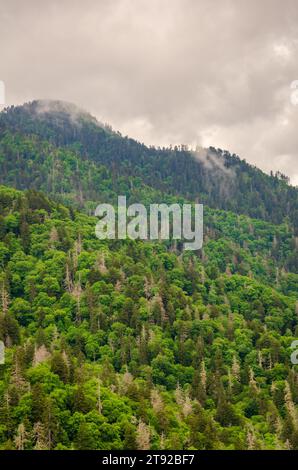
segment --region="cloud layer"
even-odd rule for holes
[[[220,0],[94,0],[76,1],[2,0],[0,7],[0,47],[1,56],[0,79],[6,83],[7,104],[19,104],[29,100],[42,98],[68,100],[93,113],[100,121],[108,122],[116,129],[148,144],[165,145],[178,143],[218,147],[237,153],[243,158],[267,171],[280,170],[290,176],[292,183],[298,184],[298,106],[290,102],[296,90],[289,87],[298,77],[298,12],[296,0]]]

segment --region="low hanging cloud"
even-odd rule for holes
[[[96,118],[92,116],[84,110],[79,107],[73,103],[65,102],[67,101],[45,100],[39,100],[35,102],[34,110],[37,116],[41,118],[46,118],[47,114],[55,114],[60,117],[62,112],[62,116],[65,115],[73,124],[77,126],[81,126],[83,120],[91,121],[100,126],[103,127],[104,125],[96,120]],[[30,107],[31,111],[32,111],[31,103],[26,104],[24,105]]]
[[[206,171],[205,179],[211,176],[210,184],[214,183],[215,178],[217,181],[217,186],[219,189],[220,194],[224,197],[232,197],[233,191],[236,175],[235,167],[234,166],[230,168],[225,165],[226,161],[224,153],[216,152],[210,148],[206,149],[197,145],[196,150],[192,150],[191,153],[192,157],[201,163]]]
[[[102,0],[71,0],[44,2],[37,0],[3,0],[0,5],[1,80],[6,84],[6,104],[18,104],[35,99],[60,99],[72,102],[96,116],[100,122],[108,122],[116,129],[148,144],[162,145],[179,144],[220,147],[238,155],[268,172],[280,170],[291,177],[291,182],[298,185],[298,106],[291,101],[291,83],[298,79],[297,57],[298,53],[298,12],[296,0],[250,0],[150,0],[113,0],[109,2]]]
[[[198,146],[195,151],[191,152],[192,156],[201,163],[202,163],[205,169],[213,173],[217,173],[224,177],[231,178],[235,178],[236,174],[233,168],[228,168],[225,164],[225,158],[219,153],[217,153],[210,149],[203,148]]]

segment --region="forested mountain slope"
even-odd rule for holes
[[[281,223],[287,217],[298,231],[298,189],[287,184],[286,178],[281,175],[269,176],[237,157],[219,149],[200,150],[196,152],[190,152],[184,148],[164,149],[148,147],[111,130],[108,126],[102,126],[94,118],[70,104],[52,101],[35,101],[22,106],[8,108],[0,114],[0,155],[1,169],[0,182],[21,189],[30,187],[40,189],[52,194],[59,193],[77,200],[82,207],[88,201],[97,201],[103,197],[103,185],[108,197],[110,191],[119,194],[119,190],[134,194],[141,186],[150,187],[155,191],[183,197],[192,201],[197,200],[213,208],[224,209],[277,223]]]
[[[298,449],[298,370],[291,362],[291,344],[298,336],[298,273],[297,188],[290,186],[282,175],[269,176],[229,153],[213,149],[190,152],[184,148],[164,149],[149,148],[102,125],[89,115],[69,104],[42,101],[8,109],[0,114],[0,223],[0,338],[5,344],[5,364],[0,366],[0,449]],[[131,201],[148,205],[153,202],[204,202],[204,245],[198,252],[183,252],[181,242],[109,241],[98,240],[95,235],[96,218],[90,215],[99,202],[116,202],[117,195],[124,195]]]
[[[134,241],[100,241],[94,236],[95,219],[51,201],[36,191],[21,192],[10,188],[0,187],[0,284],[1,292],[0,335],[6,346],[6,363],[0,367],[0,445],[2,449],[259,449],[285,449],[298,447],[297,409],[297,371],[290,362],[291,343],[297,336],[297,275],[287,272],[283,264],[291,252],[292,234],[287,224],[278,226],[221,211],[207,210],[204,251],[200,255],[177,252],[172,244]]]

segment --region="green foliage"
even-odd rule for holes
[[[155,199],[156,195],[167,194],[172,196],[185,198],[193,201],[197,199],[210,207],[223,209],[280,224],[287,217],[298,232],[298,189],[289,185],[286,177],[279,173],[269,176],[238,157],[220,149],[209,148],[212,157],[199,158],[185,146],[170,148],[149,148],[142,144],[119,134],[100,124],[88,114],[76,111],[74,119],[71,110],[66,110],[64,103],[53,102],[47,112],[42,102],[34,101],[23,106],[11,107],[0,114],[0,158],[1,168],[0,183],[23,189],[33,188],[41,190],[65,202],[71,202],[89,209],[96,203],[112,200],[119,194],[126,194],[132,202],[145,202]],[[297,267],[297,256],[289,261]]]
[[[186,148],[163,149],[149,148],[100,125],[86,114],[79,115],[74,123],[64,111],[39,113],[38,103],[12,108],[0,114],[0,182],[13,187],[0,186],[0,338],[5,344],[5,364],[0,366],[0,449],[298,449],[297,388],[297,367],[290,362],[291,344],[297,337],[298,258],[297,253],[297,189],[290,186],[282,175],[268,176],[227,152],[211,149],[219,164],[213,166],[196,160]],[[162,243],[135,241],[99,241],[94,234],[96,219],[89,215],[98,202],[115,202],[117,194],[126,194],[130,202],[204,202],[204,248],[196,253],[183,252],[180,245],[172,240]]]
[[[296,387],[297,372],[290,363],[290,348],[297,326],[295,277],[284,269],[292,235],[285,225],[278,226],[219,211],[206,210],[206,240],[201,254],[179,253],[173,242],[165,244],[134,241],[98,241],[94,234],[95,219],[52,202],[36,192],[23,192],[0,187],[0,201],[4,222],[0,241],[2,250],[0,334],[6,345],[7,359],[0,372],[1,421],[0,436],[2,448],[19,448],[21,436],[26,448],[77,449],[193,448],[200,449],[295,448],[297,422],[293,413],[298,399]],[[272,251],[273,237],[280,240],[278,260]],[[20,212],[28,224],[28,232],[20,231]],[[27,232],[31,233],[28,242],[24,244]]]

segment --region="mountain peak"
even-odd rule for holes
[[[44,117],[46,118],[53,117],[58,118],[58,117],[70,120],[74,123],[78,123],[83,120],[86,121],[91,121],[95,123],[99,124],[95,117],[94,117],[89,113],[76,105],[72,103],[65,101],[58,100],[40,99],[25,104],[20,108],[23,108],[25,112],[29,112],[30,114],[34,114],[40,118]]]
[[[99,121],[89,113],[76,105],[66,101],[43,99],[39,99],[19,105],[5,108],[0,114],[0,131],[9,130],[13,132],[20,132],[23,134],[37,134],[44,139],[53,139],[56,134],[61,145],[65,139],[65,135],[76,135],[79,130],[86,126],[95,130],[100,130],[105,132],[109,132],[108,127]]]

